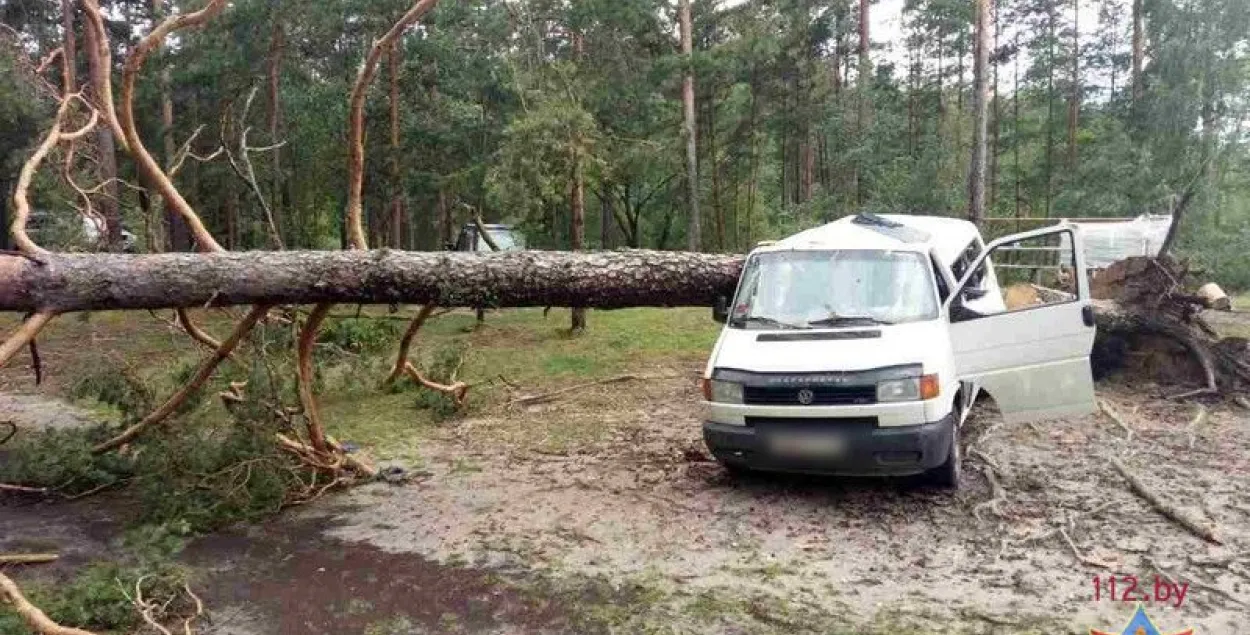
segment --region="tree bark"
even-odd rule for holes
[[[968,189],[969,199],[968,218],[972,222],[980,226],[985,216],[985,198],[988,98],[988,78],[987,74],[988,58],[989,0],[975,0],[975,18],[973,114],[974,122]]]
[[[585,228],[584,217],[584,178],[580,146],[581,138],[574,138],[572,152],[572,175],[570,193],[571,220],[570,225],[570,247],[574,252],[583,249]],[[586,326],[586,316],[585,309],[575,306],[571,312],[571,330],[575,332],[584,330]]]
[[[732,295],[744,256],[637,250],[586,252],[511,251],[488,253],[345,250],[341,251],[223,252],[173,253],[140,255],[97,253],[41,255],[43,265],[22,257],[0,256],[0,312],[53,312],[274,304],[417,304],[434,303],[446,307],[508,307],[541,306],[611,308],[642,306],[710,306],[717,295]]]
[[[1072,61],[1071,92],[1069,98],[1067,129],[1067,167],[1071,170],[1076,169],[1077,159],[1077,133],[1081,100],[1080,59],[1079,0],[1072,0],[1073,14]]]
[[[688,215],[687,246],[690,251],[698,251],[702,247],[699,205],[696,123],[692,51],[692,24],[690,0],[680,0],[679,13],[681,50],[685,65],[682,86],[682,96],[684,121],[683,134],[685,139],[687,171],[687,189],[689,204]]]
[[[67,95],[75,92],[77,87],[76,74],[77,53],[75,23],[74,17],[76,4],[74,0],[62,0],[61,4],[62,12],[63,45],[62,63],[62,93]]]
[[[390,174],[392,193],[390,227],[390,247],[397,249],[403,248],[402,234],[404,214],[403,189],[400,176],[401,152],[400,135],[399,86],[400,60],[399,43],[392,43],[388,56],[390,135]]]
[[[282,157],[282,147],[278,145],[280,140],[282,121],[282,108],[280,86],[282,63],[285,50],[285,31],[277,16],[279,8],[275,8],[274,23],[267,62],[267,119],[269,138],[269,143],[273,145],[271,152],[273,174],[272,181],[271,205],[274,228],[280,238],[284,233],[284,194],[285,190]]]
[[[117,175],[116,146],[113,130],[110,126],[98,126],[96,132],[99,151],[99,177],[103,186],[99,203],[100,212],[106,224],[105,242],[110,250],[121,243],[120,211],[118,203],[116,179]],[[88,65],[92,77],[108,77],[109,70],[102,58],[100,50],[101,43],[95,29],[89,27],[84,29],[84,45],[87,50]],[[101,94],[97,84],[94,97],[97,108],[111,96]]]
[[[1131,79],[1133,103],[1138,102],[1144,94],[1143,72],[1144,52],[1144,29],[1143,0],[1133,0],[1132,9],[1132,75]]]

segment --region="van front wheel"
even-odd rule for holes
[[[932,485],[947,489],[958,489],[961,473],[961,457],[959,437],[959,426],[955,424],[952,428],[951,441],[946,460],[943,464],[929,470],[925,473],[926,479]]]

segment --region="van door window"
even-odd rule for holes
[[[1047,234],[997,246],[991,253],[999,283],[997,293],[992,293],[986,282],[986,264],[990,259],[985,259],[969,279],[957,302],[976,312],[964,314],[965,319],[981,315],[1018,311],[1049,305],[1075,301],[1077,296],[1075,269],[1076,258],[1069,232],[1054,232]]]

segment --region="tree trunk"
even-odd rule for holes
[[[1069,97],[1067,131],[1067,166],[1070,171],[1075,170],[1077,163],[1077,133],[1081,100],[1080,61],[1079,0],[1072,0],[1073,14],[1072,61],[1071,92]]]
[[[1054,141],[1053,135],[1054,123],[1054,85],[1055,63],[1056,15],[1054,5],[1048,6],[1047,27],[1048,50],[1047,55],[1047,82],[1046,101],[1047,111],[1046,118],[1044,168],[1044,200],[1045,204],[1044,217],[1051,217],[1052,199],[1053,171]]]
[[[702,245],[700,224],[697,149],[692,49],[692,24],[690,0],[680,0],[679,11],[681,50],[685,65],[682,87],[684,122],[683,134],[685,138],[687,171],[687,191],[689,199],[687,241],[687,246],[690,251],[699,251]]]
[[[72,0],[61,0],[63,39],[62,94],[71,94],[77,90],[76,73],[77,51],[75,33],[75,22],[74,18],[76,3]],[[7,234],[7,223],[4,228]]]
[[[580,138],[575,138],[572,150],[572,181],[570,195],[571,222],[570,227],[570,249],[575,252],[583,249],[584,243],[584,179],[582,161],[579,146],[581,142]],[[571,330],[575,332],[584,330],[586,326],[586,318],[585,309],[575,306],[571,312]]]
[[[1133,102],[1138,103],[1144,94],[1143,72],[1144,52],[1144,29],[1143,0],[1133,0],[1132,9],[1132,74],[1131,81]]]
[[[403,190],[400,167],[401,162],[399,92],[400,54],[398,43],[393,43],[388,52],[389,107],[390,123],[390,176],[392,192],[390,224],[390,247],[397,249],[403,248],[403,225],[404,211]]]
[[[453,212],[448,202],[446,191],[443,186],[440,186],[437,193],[437,211],[439,218],[440,228],[440,242],[437,247],[441,249],[446,247],[455,238],[453,235]]]
[[[110,250],[115,248],[121,241],[120,209],[118,203],[116,148],[112,127],[105,125],[101,125],[96,127],[97,143],[99,150],[99,177],[103,186],[99,203],[100,212],[106,224],[105,243]],[[108,77],[109,69],[104,68],[104,63],[100,56],[95,29],[87,28],[83,30],[84,46],[87,50],[89,70],[92,77]],[[97,106],[101,98],[99,86],[94,86],[93,96]]]
[[[21,257],[0,256],[0,311],[73,311],[276,304],[423,304],[432,302],[444,307],[494,307],[553,306],[619,308],[637,306],[710,306],[717,294],[732,294],[744,256],[637,250],[574,253],[531,250],[488,253],[343,250],[311,251],[132,254],[46,254],[41,265]]]
[[[989,0],[975,0],[975,18],[973,114],[974,122],[968,189],[969,200],[968,217],[970,221],[980,226],[985,216],[986,145],[988,107],[988,56]]]
[[[281,146],[276,146],[280,141],[282,118],[282,110],[280,85],[282,62],[285,49],[285,33],[282,25],[275,14],[267,66],[268,105],[267,120],[270,144],[276,144],[271,151],[272,167],[273,171],[272,178],[271,207],[273,220],[280,238],[285,232],[283,194],[285,190]]]
[[[0,173],[0,250],[7,250],[12,249],[9,228],[10,224],[9,211],[9,204],[12,194],[10,190],[11,186],[11,181],[6,174]]]
[[[726,226],[725,213],[722,203],[721,192],[720,165],[717,146],[716,119],[715,115],[717,106],[714,98],[708,98],[708,127],[707,144],[709,148],[709,158],[712,186],[712,209],[716,232],[717,250],[722,252],[726,247]]]
[[[990,59],[992,71],[991,84],[992,92],[991,103],[992,109],[990,125],[991,133],[991,147],[989,153],[989,183],[988,208],[992,210],[997,204],[1000,143],[1001,114],[1000,109],[999,86],[999,65],[998,61],[999,41],[999,3],[992,3],[993,42],[992,53]]]

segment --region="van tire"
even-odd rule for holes
[[[953,490],[959,488],[962,468],[962,459],[960,450],[959,425],[954,425],[952,429],[950,446],[945,463],[929,470],[925,474],[925,479],[929,484],[940,488]]]

